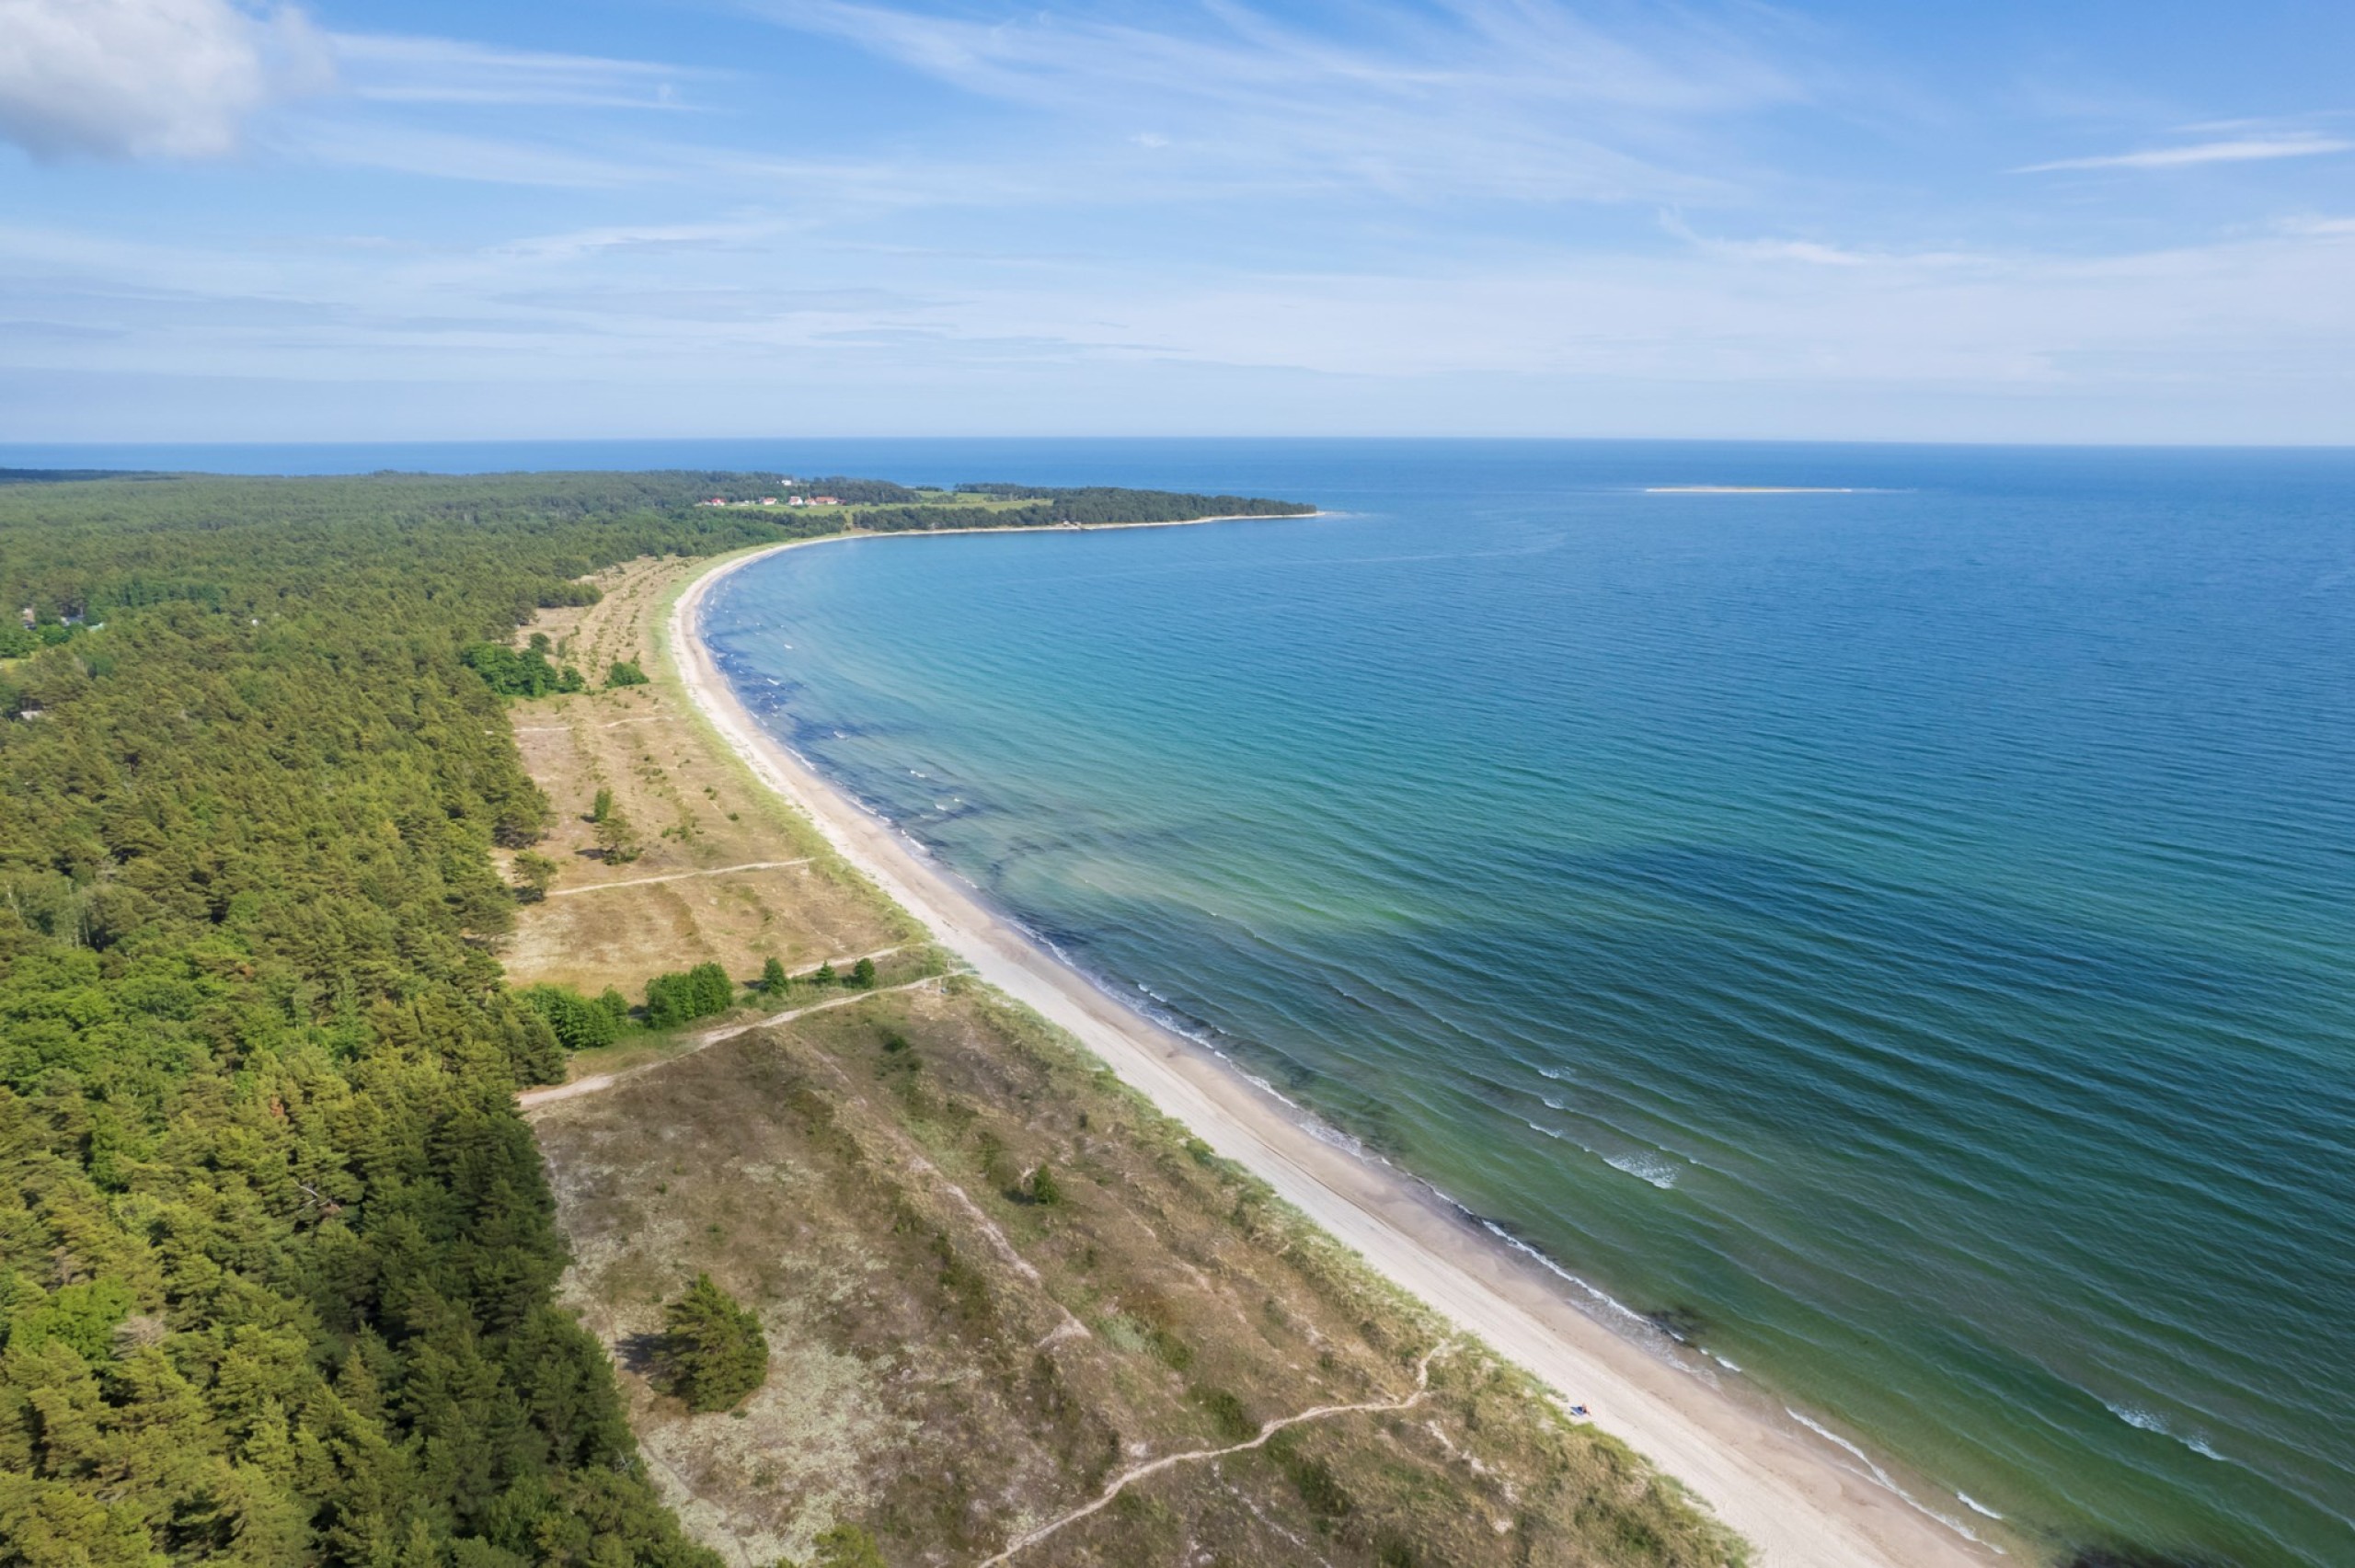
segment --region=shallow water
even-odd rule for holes
[[[902,453],[902,477],[1074,479],[1239,489],[1313,499],[1346,515],[1176,530],[867,542],[787,555],[730,578],[709,622],[730,672],[798,748],[1108,981],[1193,1027],[1333,1120],[1839,1434],[1912,1466],[1920,1504],[1972,1528],[1995,1513],[2051,1548],[2107,1540],[2243,1563],[2354,1562],[2355,1100],[2355,460],[2344,456],[1435,443],[1093,444]],[[1645,486],[1703,483],[1855,486],[1849,495],[1660,495]]]

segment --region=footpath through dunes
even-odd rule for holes
[[[743,1568],[834,1559],[848,1526],[892,1564],[1193,1562],[1714,1568],[1743,1561],[1743,1548],[1614,1438],[1571,1421],[1522,1375],[1378,1276],[1244,1171],[1157,1112],[1063,1032],[971,975],[939,974],[936,950],[703,724],[673,673],[649,661],[649,685],[519,707],[526,759],[561,816],[577,818],[603,787],[640,830],[642,857],[613,867],[589,856],[589,824],[570,821],[543,849],[565,863],[552,887],[603,890],[524,907],[509,967],[518,984],[558,978],[592,990],[715,958],[744,977],[773,949],[793,968],[903,944],[870,992],[793,989],[775,1014],[737,1016],[624,1059],[616,1050],[575,1058],[573,1083],[525,1097],[574,1259],[561,1291],[613,1356],[650,1473],[692,1532]],[[649,1382],[647,1359],[667,1300],[704,1271],[760,1314],[773,1352],[769,1379],[736,1413],[692,1414]],[[611,575],[603,604],[540,622],[576,664],[655,651],[650,619],[697,566],[675,562]]]
[[[695,632],[703,593],[738,561],[706,570],[683,595],[667,624],[668,643],[695,698],[742,761],[810,813],[833,846],[982,979],[1069,1033],[1121,1079],[1360,1255],[1387,1281],[1533,1372],[1561,1395],[1592,1407],[1596,1424],[1664,1466],[1751,1541],[1759,1561],[1798,1568],[1945,1568],[1995,1561],[1995,1548],[1970,1540],[1894,1488],[1856,1454],[1841,1449],[1780,1410],[1751,1407],[1608,1331],[1576,1307],[1567,1284],[1475,1226],[1407,1176],[1321,1139],[1292,1108],[1214,1058],[1111,999],[977,900],[967,887],[830,786],[765,733],[739,703]]]

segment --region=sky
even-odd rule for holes
[[[409,440],[843,435],[1463,435],[2333,444],[2355,441],[2355,6],[2277,0],[1978,0],[1973,5],[1245,1],[742,0],[260,5],[231,0],[0,0],[0,441]]]

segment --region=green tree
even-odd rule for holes
[[[603,823],[612,812],[614,802],[613,791],[609,788],[601,787],[595,793],[589,819],[593,823]]]
[[[665,1307],[665,1333],[657,1352],[658,1369],[665,1389],[685,1402],[691,1411],[704,1413],[731,1409],[765,1381],[770,1350],[758,1320],[703,1274],[682,1298]]]
[[[605,683],[608,689],[621,688],[646,684],[649,680],[637,662],[625,660],[612,662]]]
[[[515,854],[512,864],[515,875],[513,892],[518,903],[533,903],[544,900],[559,867],[553,859],[531,851],[521,851]]]
[[[634,828],[621,809],[608,802],[603,815],[596,819],[593,837],[607,864],[626,864],[638,858],[642,850]]]
[[[686,971],[660,975],[648,981],[646,1016],[649,1026],[659,1029],[674,1028],[695,1020],[726,1012],[735,1004],[736,986],[722,966],[708,962]]]
[[[830,961],[822,962],[812,977],[814,983],[822,986],[834,984],[838,977]]]
[[[688,972],[698,1016],[707,1016],[726,1012],[735,1004],[736,986],[722,966],[715,961],[696,966]]]
[[[876,984],[877,969],[872,958],[861,957],[855,964],[847,984],[862,989],[870,989]]]
[[[583,997],[568,987],[542,985],[530,988],[522,993],[526,1003],[547,1022],[560,1044],[569,1050],[590,1049],[612,1044],[619,1036],[621,1022],[605,1004]]]
[[[785,994],[790,987],[790,978],[778,956],[771,955],[764,961],[760,983],[761,989],[765,995],[775,997]]]

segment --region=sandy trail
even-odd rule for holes
[[[811,1013],[854,1005],[872,997],[939,984],[940,976],[931,976],[901,984],[856,991],[787,1010],[748,1022],[716,1028],[693,1036],[685,1048],[621,1071],[592,1075],[560,1084],[519,1091],[515,1104],[524,1111],[602,1092],[621,1081],[671,1063],[695,1052],[757,1029],[777,1025]]]
[[[1568,1285],[1467,1220],[1407,1175],[1315,1137],[1295,1110],[1208,1052],[1120,1003],[1022,933],[895,830],[840,794],[761,727],[740,703],[695,632],[704,598],[718,578],[755,558],[821,541],[803,541],[735,556],[708,568],[682,592],[664,627],[667,650],[696,705],[760,778],[807,812],[831,843],[985,980],[1073,1034],[1119,1075],[1223,1155],[1237,1161],[1395,1283],[1592,1413],[1592,1421],[1672,1474],[1752,1543],[1760,1568],[1979,1568],[1999,1558],[1872,1478],[1854,1458],[1774,1410],[1744,1402],[1603,1326],[1572,1304]]]
[[[572,897],[622,888],[725,875],[747,871],[787,867],[810,864],[809,856],[797,859],[759,861],[712,868],[683,871],[548,890],[547,898]]]
[[[1123,1470],[1095,1500],[1017,1538],[999,1553],[983,1561],[978,1568],[995,1568],[1036,1543],[1110,1505],[1131,1483],[1180,1465],[1211,1460],[1260,1448],[1283,1430],[1307,1423],[1354,1413],[1403,1412],[1421,1402],[1427,1391],[1430,1361],[1454,1345],[1445,1343],[1426,1352],[1417,1363],[1415,1391],[1397,1400],[1317,1406],[1264,1424],[1255,1436],[1222,1448],[1179,1452]]]

